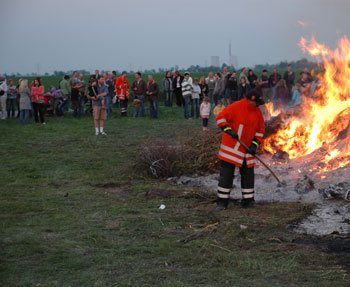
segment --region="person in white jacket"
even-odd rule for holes
[[[199,82],[197,78],[195,78],[193,82],[192,97],[191,115],[192,119],[194,116],[194,109],[196,112],[196,118],[199,118],[200,114],[199,110],[199,106],[201,90],[200,86],[198,85],[198,81]]]
[[[210,115],[211,109],[211,104],[209,103],[209,99],[208,97],[204,97],[203,101],[200,107],[200,114],[202,119],[203,127],[203,131],[208,131],[208,123]]]
[[[0,104],[2,115],[2,119],[6,119],[7,117],[7,109],[6,111],[7,103],[7,93],[8,87],[7,89],[6,79],[0,76]]]

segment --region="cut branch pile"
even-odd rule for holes
[[[182,174],[187,173],[206,172],[217,171],[219,167],[219,161],[217,156],[222,134],[215,130],[207,133],[199,132],[198,133],[194,132],[189,135],[181,135],[176,140],[162,141],[150,141],[142,143],[142,147],[139,153],[137,167],[144,171],[146,170],[148,174],[156,178],[163,178],[182,175]]]

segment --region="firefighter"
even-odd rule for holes
[[[120,77],[116,80],[115,84],[117,92],[117,95],[120,103],[121,111],[121,116],[127,116],[127,111],[128,101],[130,96],[129,87],[129,83],[127,79],[127,72],[125,71],[123,71]]]
[[[230,188],[232,187],[235,169],[236,166],[239,167],[241,176],[241,188],[242,196],[241,205],[244,207],[250,207],[254,206],[254,172],[255,154],[258,147],[263,143],[264,127],[264,119],[259,106],[265,104],[260,92],[254,89],[249,91],[245,98],[228,106],[217,116],[216,120],[218,127],[224,131],[218,157],[221,161],[220,175],[219,179],[217,195],[217,212],[227,208],[230,196]],[[249,148],[248,152],[237,140],[238,139]]]

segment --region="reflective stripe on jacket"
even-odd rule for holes
[[[264,119],[261,111],[259,107],[255,107],[250,104],[248,100],[245,98],[242,100],[234,103],[225,108],[216,118],[217,125],[220,127],[229,126],[238,134],[240,140],[249,147],[251,146],[254,136],[262,145],[265,126],[264,125]],[[254,166],[255,162],[255,157],[247,153],[245,149],[238,141],[234,139],[228,134],[224,132],[220,148],[219,155],[220,159],[240,167],[242,166],[244,159],[246,159],[247,167],[249,168]]]

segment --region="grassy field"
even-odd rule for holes
[[[17,119],[0,120],[1,138],[0,147],[0,286],[276,286],[349,286],[349,269],[341,265],[336,254],[324,253],[312,246],[294,243],[295,239],[301,237],[292,231],[289,225],[298,221],[310,212],[310,207],[299,203],[281,204],[264,204],[258,209],[243,210],[240,206],[232,204],[228,210],[218,214],[214,212],[215,204],[209,202],[216,197],[197,188],[172,186],[169,182],[149,179],[134,166],[144,141],[152,139],[174,141],[179,134],[202,129],[200,120],[183,120],[183,109],[160,107],[159,120],[112,117],[106,124],[107,137],[95,136],[92,118],[73,119],[70,115],[64,118],[47,118],[47,125],[33,124],[21,128]],[[161,204],[167,207],[163,210],[158,209]]]

